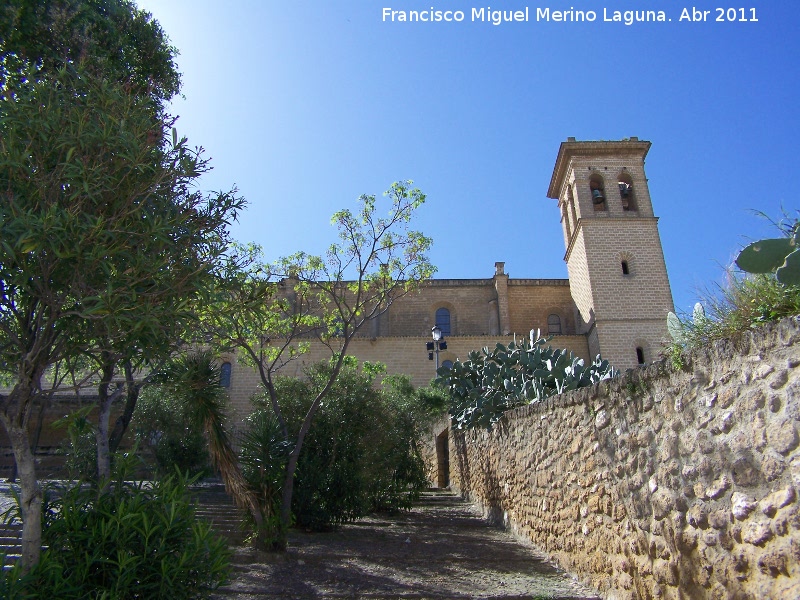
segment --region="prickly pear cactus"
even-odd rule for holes
[[[688,330],[702,326],[707,319],[703,305],[699,302],[694,305],[692,316],[692,323],[682,321],[676,314],[670,311],[667,316],[667,328],[670,335],[675,343],[681,345],[685,344]]]
[[[736,260],[736,265],[745,272],[754,273],[766,273],[775,272],[777,280],[785,285],[800,285],[800,221],[793,226],[789,236],[782,238],[760,240],[749,245],[740,252]]]
[[[584,360],[563,349],[554,349],[547,344],[550,338],[540,338],[540,331],[531,331],[530,341],[512,342],[507,346],[498,343],[492,351],[486,346],[480,352],[472,351],[465,362],[456,361],[451,368],[439,369],[436,383],[448,388],[451,400],[450,413],[457,428],[490,427],[508,410],[517,406],[537,402],[558,393],[591,385],[599,381],[616,375],[616,371],[599,356],[587,366]]]

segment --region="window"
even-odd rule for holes
[[[576,211],[573,190],[571,185],[567,190],[568,194],[568,203],[570,210],[572,218],[572,222],[575,227],[577,227],[577,223],[578,221]]]
[[[621,263],[622,274],[625,275],[630,275],[630,271],[628,261],[626,260],[622,260]]]
[[[602,177],[599,175],[595,174],[590,177],[589,184],[591,192],[592,203],[595,211],[606,211],[606,202],[604,184]]]
[[[562,204],[562,220],[564,224],[566,235],[568,242],[571,238],[572,233],[566,204]]]
[[[443,335],[447,336],[451,335],[451,320],[450,311],[446,308],[440,308],[436,310],[435,317],[435,323],[441,330]]]
[[[636,351],[637,359],[639,365],[644,365],[645,363],[644,350],[640,347],[636,347]]]
[[[558,335],[562,333],[562,329],[560,316],[556,314],[550,314],[547,319],[548,329],[548,333]]]
[[[632,179],[628,173],[622,173],[618,180],[618,184],[623,211],[635,211],[637,210]]]
[[[226,361],[222,363],[220,370],[220,386],[225,388],[229,388],[231,384],[231,379],[232,367],[231,363]]]

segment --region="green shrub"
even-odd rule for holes
[[[49,490],[45,497],[43,542],[46,547],[39,562],[29,574],[20,579],[18,569],[8,571],[0,586],[13,595],[2,597],[77,599],[91,598],[136,599],[165,599],[174,600],[204,597],[227,580],[229,552],[225,541],[212,534],[208,524],[197,520],[194,507],[187,498],[188,479],[179,472],[152,483],[133,483],[126,480],[133,467],[131,458],[118,458],[114,469],[115,479],[105,491],[91,485],[72,484]]]
[[[800,286],[781,284],[773,274],[744,275],[728,270],[724,283],[718,286],[716,290],[705,293],[700,307],[696,306],[691,316],[670,316],[670,329],[674,342],[669,352],[672,357],[679,353],[681,348],[699,348],[716,340],[733,338],[754,327],[786,317],[800,314]]]
[[[280,425],[271,410],[261,409],[250,415],[246,422],[246,428],[240,439],[240,459],[242,467],[242,474],[249,488],[254,492],[262,518],[262,525],[265,533],[272,532],[280,538],[281,526],[280,514],[286,463],[291,449],[289,443],[284,440],[281,431]],[[254,519],[248,512],[247,516],[251,527],[255,527]],[[278,539],[268,539],[267,544],[272,545]]]
[[[193,424],[190,405],[178,398],[165,386],[149,386],[142,390],[134,415],[132,426],[138,445],[147,461],[155,467],[157,473],[170,473],[177,469],[192,476],[206,476],[211,472],[207,441],[202,430]]]
[[[423,408],[412,408],[419,400],[411,386],[401,385],[402,379],[389,379],[385,390],[375,387],[374,380],[378,370],[372,365],[361,371],[349,360],[342,369],[326,400],[317,412],[300,454],[294,485],[292,509],[295,524],[309,529],[322,530],[363,516],[373,510],[397,510],[407,508],[427,484],[423,463],[416,448],[417,416],[425,413]],[[327,379],[329,365],[320,362],[309,368],[306,379],[278,378],[276,386],[291,437],[295,437],[317,390]],[[283,467],[289,448],[271,452],[251,447],[246,436],[243,444],[242,463],[249,477],[259,474],[256,465],[261,465],[260,473],[270,484],[261,490],[266,498],[275,498],[282,483]],[[255,424],[262,423],[262,433],[253,434],[250,439],[264,446],[274,447],[282,436],[276,423],[263,420],[271,410],[266,406],[251,417],[251,433]]]
[[[93,407],[86,406],[67,416],[54,422],[53,426],[57,428],[66,427],[67,431],[67,436],[58,451],[65,455],[65,466],[71,479],[89,482],[96,482],[97,476],[97,450],[95,428],[88,417]]]

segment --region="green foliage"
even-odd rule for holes
[[[615,370],[599,356],[587,366],[584,361],[566,350],[554,349],[547,344],[549,339],[541,338],[538,331],[531,331],[530,341],[524,340],[520,343],[512,342],[507,346],[498,343],[492,352],[486,347],[480,352],[470,352],[467,362],[456,361],[450,369],[440,367],[436,383],[447,388],[451,398],[450,413],[456,428],[490,427],[501,418],[504,412],[518,406],[541,401],[555,394],[587,386],[616,375]]]
[[[225,411],[227,404],[227,395],[225,390],[220,384],[221,373],[212,353],[208,351],[199,351],[189,354],[181,355],[171,362],[161,375],[163,385],[175,399],[189,419],[189,428],[204,434],[213,466],[220,474],[227,492],[231,495],[238,508],[247,511],[261,530],[261,520],[257,500],[245,481],[229,434],[225,426]]]
[[[67,431],[67,438],[62,443],[61,452],[66,456],[65,463],[70,479],[87,482],[97,482],[97,458],[95,429],[88,418],[93,406],[86,406],[63,418],[53,422],[53,428],[66,427]]]
[[[269,409],[260,409],[249,416],[245,424],[246,428],[240,439],[240,457],[244,479],[256,498],[262,519],[260,524],[249,518],[249,525],[255,529],[261,527],[263,531],[255,531],[256,535],[261,534],[262,541],[270,547],[276,545],[285,534],[280,517],[282,487],[286,464],[291,447],[283,438],[280,424]]]
[[[742,270],[748,273],[759,274],[774,273],[778,282],[785,285],[800,285],[800,220],[795,219],[795,221],[783,229],[786,237],[780,238],[759,240],[750,244],[741,251],[736,260],[736,265]]]
[[[754,327],[786,317],[800,314],[800,286],[784,285],[772,274],[742,275],[729,271],[724,282],[714,290],[705,294],[704,303],[708,308],[700,314],[696,308],[691,317],[680,318],[672,313],[671,317],[673,325],[669,327],[671,333],[676,332],[677,337],[673,334],[673,344],[670,349],[674,365],[683,348],[699,348],[716,340],[733,338]]]
[[[360,517],[374,510],[396,510],[408,508],[427,483],[422,462],[416,447],[420,416],[426,412],[406,378],[391,378],[383,390],[374,386],[374,378],[382,369],[371,366],[361,371],[347,360],[315,416],[314,425],[306,437],[297,468],[292,507],[294,522],[299,526],[314,529],[325,529]],[[288,446],[280,444],[280,426],[267,416],[271,411],[262,408],[251,417],[253,428],[243,443],[242,461],[246,473],[255,473],[258,466],[261,480],[268,479],[269,498],[278,499],[277,475],[286,458]],[[307,379],[282,378],[276,379],[276,388],[282,403],[283,412],[293,433],[300,428],[305,415],[319,388],[327,383],[332,366],[318,362],[308,370]]]
[[[177,470],[190,476],[204,476],[210,474],[210,461],[207,442],[200,427],[194,421],[192,407],[170,392],[166,386],[149,386],[144,388],[139,398],[136,411],[131,425],[136,437],[137,444],[143,454],[153,461],[156,471],[163,475]]]
[[[780,222],[772,222],[785,236],[781,238],[763,240],[750,244],[739,253],[735,263],[745,274],[740,274],[729,268],[723,283],[704,294],[704,303],[708,308],[707,312],[701,303],[697,303],[691,316],[680,317],[670,312],[666,323],[674,342],[668,349],[672,364],[679,369],[684,367],[682,352],[686,348],[690,349],[699,348],[716,340],[733,338],[750,329],[765,323],[800,314],[800,252],[796,249],[800,236],[800,219],[785,214]]]
[[[667,319],[667,328],[674,343],[680,347],[685,344],[687,337],[690,331],[700,330],[707,327],[709,320],[706,316],[704,305],[698,302],[693,309],[691,322],[682,320],[672,311],[668,312]]]
[[[418,287],[436,271],[427,256],[432,240],[409,228],[412,218],[426,196],[409,181],[395,182],[385,194],[388,211],[385,217],[378,216],[379,199],[370,195],[359,197],[359,209],[338,211],[331,220],[338,230],[339,241],[329,247],[324,257],[299,252],[271,263],[264,263],[260,249],[254,245],[239,247],[220,276],[214,303],[207,305],[202,322],[219,347],[238,349],[241,360],[253,367],[260,376],[266,398],[265,408],[271,410],[281,430],[283,440],[291,449],[286,465],[282,488],[280,533],[286,531],[291,523],[296,469],[308,434],[319,410],[332,404],[327,399],[345,362],[350,341],[367,323],[383,314],[397,298]],[[282,397],[275,381],[281,370],[307,351],[314,340],[330,352],[333,361],[324,375],[328,378],[306,391],[311,395],[301,405],[295,402],[294,424],[290,431]],[[349,509],[325,509],[323,514],[336,514],[335,519],[348,518]],[[272,546],[286,546],[284,538]],[[330,502],[337,502],[330,492]]]
[[[5,89],[17,87],[27,80],[37,81],[52,77],[54,72],[68,65],[80,63],[82,69],[94,76],[126,84],[138,95],[149,96],[155,102],[168,100],[179,91],[180,77],[173,59],[177,53],[158,24],[147,12],[137,9],[134,3],[126,0],[94,0],[90,2],[79,0],[7,0],[0,8],[0,81],[11,82]]]
[[[120,361],[138,367],[170,355],[195,318],[198,304],[208,294],[213,275],[230,242],[228,227],[244,203],[234,192],[206,196],[195,189],[195,180],[209,168],[206,160],[173,131],[162,103],[179,89],[179,76],[172,61],[174,53],[157,24],[128,1],[13,0],[0,6],[0,317],[0,371],[15,378],[11,392],[0,398],[0,418],[14,445],[22,490],[27,532],[23,539],[23,562],[27,570],[37,562],[41,545],[36,528],[41,497],[26,428],[34,400],[48,392],[42,378],[54,364],[72,364],[82,355],[98,356],[107,382]],[[103,470],[109,458],[104,417],[98,427],[98,467]]]
[[[130,457],[116,461],[114,482],[105,490],[86,485],[70,484],[51,490],[45,506],[43,543],[47,546],[37,566],[22,578],[18,568],[0,576],[0,588],[14,589],[14,599],[38,598],[81,599],[86,598],[147,599],[151,598],[174,599],[205,597],[227,579],[229,571],[229,553],[225,541],[212,534],[209,525],[196,519],[194,507],[187,498],[187,485],[192,481],[177,473],[150,483],[130,483],[132,463]]]

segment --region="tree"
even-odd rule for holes
[[[243,248],[240,264],[232,267],[219,293],[219,300],[207,313],[207,322],[221,344],[238,350],[240,358],[256,370],[269,400],[269,407],[279,425],[284,441],[291,444],[282,486],[280,524],[277,531],[259,532],[260,542],[281,550],[286,544],[286,530],[290,524],[295,471],[303,444],[317,411],[336,380],[351,342],[365,324],[385,312],[395,299],[415,289],[435,272],[426,255],[432,240],[408,227],[416,209],[424,203],[425,195],[408,182],[396,182],[384,195],[389,203],[388,217],[380,219],[376,214],[376,196],[360,196],[358,211],[342,210],[333,215],[332,222],[339,230],[339,242],[330,246],[324,258],[298,253],[271,264],[262,263],[259,248]],[[275,379],[281,370],[304,353],[312,342],[321,344],[333,358],[330,371],[311,402],[295,436],[291,434],[282,409]]]
[[[191,189],[192,182],[208,167],[205,161],[172,131],[154,116],[150,99],[133,94],[124,83],[95,78],[71,64],[50,77],[30,83],[0,98],[0,256],[0,369],[13,375],[15,382],[10,394],[0,399],[0,419],[9,434],[19,470],[23,521],[23,565],[29,568],[38,561],[41,542],[41,497],[27,430],[32,405],[44,391],[44,376],[50,367],[98,348],[103,352],[135,352],[146,357],[162,351],[194,315],[196,299],[203,297],[218,260],[230,244],[227,228],[244,204],[233,192],[207,197]]]
[[[416,443],[425,419],[422,414],[426,406],[409,381],[401,376],[385,376],[380,387],[375,380],[386,371],[381,363],[360,363],[350,355],[343,363],[337,378],[317,412],[313,425],[306,436],[298,462],[292,505],[293,522],[304,528],[321,529],[359,518],[374,510],[395,510],[408,508],[427,484],[423,462]],[[280,430],[267,404],[248,419],[249,427],[242,448],[242,466],[253,475],[247,479],[264,496],[279,501],[275,493],[281,486],[272,466],[285,467],[286,454],[276,442],[280,441]],[[292,435],[296,435],[312,401],[330,378],[330,362],[319,362],[306,367],[303,378],[279,377],[275,382],[282,410]],[[255,406],[263,406],[263,398],[258,398]]]
[[[0,8],[0,80],[6,93],[23,87],[29,83],[53,78],[63,67],[80,64],[86,75],[104,78],[124,84],[132,94],[148,100],[155,113],[162,113],[163,103],[179,92],[180,75],[174,62],[176,52],[156,20],[149,13],[138,9],[130,0],[6,0]]]

